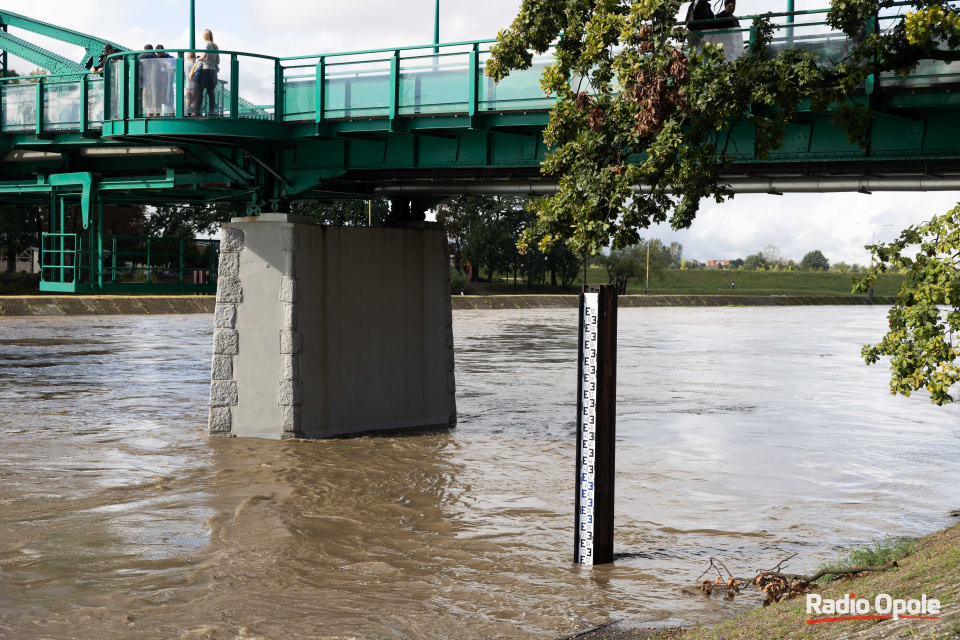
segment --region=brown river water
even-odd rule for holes
[[[619,559],[611,566],[585,569],[572,564],[577,316],[574,310],[455,312],[459,424],[441,433],[307,442],[205,438],[212,316],[0,319],[0,638],[552,638],[613,619],[708,624],[758,603],[750,594],[731,602],[682,594],[715,555],[744,575],[798,551],[790,568],[803,571],[833,557],[839,547],[885,535],[922,535],[950,523],[949,511],[960,508],[960,407],[935,408],[925,399],[888,396],[885,366],[864,367],[859,346],[879,337],[886,324],[884,308],[798,307],[791,308],[623,309],[620,315],[616,544]]]

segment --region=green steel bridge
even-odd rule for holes
[[[542,136],[554,98],[541,92],[540,71],[552,61],[549,53],[536,58],[531,69],[514,73],[497,85],[483,75],[493,40],[279,58],[222,49],[214,104],[199,102],[191,77],[193,62],[189,50],[168,50],[169,57],[151,58],[113,42],[0,10],[0,44],[4,77],[9,53],[51,72],[45,76],[0,78],[0,204],[48,204],[51,225],[42,242],[42,290],[76,292],[155,290],[208,291],[216,285],[217,242],[210,241],[133,238],[103,235],[103,204],[231,203],[239,216],[287,210],[293,200],[389,197],[403,221],[420,222],[429,206],[459,194],[545,194],[556,188],[538,172],[546,150]],[[756,158],[752,124],[737,122],[730,131],[736,161],[727,178],[736,191],[762,193],[897,190],[951,190],[960,188],[960,65],[927,61],[908,78],[886,75],[869,78],[856,98],[875,112],[868,150],[849,144],[844,133],[830,126],[830,113],[805,112],[789,129],[784,148],[763,161]],[[824,24],[825,9],[774,13],[779,31],[772,49],[796,47],[813,52],[824,66],[837,63],[857,44]],[[8,27],[43,35],[84,48],[78,63],[8,33]],[[748,28],[709,33],[731,53],[751,37]],[[902,18],[894,9],[869,21],[867,30],[886,29]],[[118,48],[100,75],[89,71],[106,43]],[[77,208],[83,232],[68,232],[66,206]]]

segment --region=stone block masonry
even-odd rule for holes
[[[270,438],[320,438],[360,432],[453,425],[456,420],[454,356],[446,240],[442,230],[315,226],[299,215],[267,214],[257,217],[235,219],[222,229],[220,271],[215,320],[209,429],[212,436],[244,436]]]
[[[240,255],[244,247],[244,232],[239,229],[223,228],[221,235],[221,249],[219,258],[218,283],[214,321],[214,336],[210,402],[209,431],[212,436],[231,437],[233,412],[239,401],[238,385],[234,375],[234,358],[239,354],[240,342],[237,328],[238,307],[243,301],[243,293],[240,278]]]

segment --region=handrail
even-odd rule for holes
[[[337,52],[279,58],[280,62],[288,61],[312,59],[324,57],[338,57],[358,55],[367,55],[377,53],[389,53],[421,49],[450,47],[455,46],[467,46],[483,44],[496,43],[497,39],[488,39],[436,44],[420,45],[416,45],[346,52]]]
[[[36,80],[41,79],[45,80],[60,78],[72,79],[73,81],[77,81],[80,76],[85,76],[98,75],[88,71],[82,73],[48,74],[29,76],[18,76],[0,77],[0,83],[10,82],[14,83],[25,80]],[[32,83],[23,83],[26,84],[34,84]]]
[[[268,60],[276,62],[282,59],[273,56],[239,51],[218,49],[214,51],[202,48],[192,49],[166,49],[160,50],[167,54],[176,53],[198,53],[203,54],[212,51],[220,55],[235,55]],[[109,55],[107,59],[119,58],[133,55],[156,54],[158,50],[142,50],[134,51],[129,51],[116,52]],[[176,56],[171,56],[171,58],[176,58]]]

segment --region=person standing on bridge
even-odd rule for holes
[[[185,89],[184,98],[187,116],[193,116],[198,115],[196,107],[199,69],[200,64],[197,61],[195,52],[191,51],[185,54],[185,67],[184,71],[185,79],[184,85]]]
[[[115,53],[119,53],[119,50],[115,48],[109,43],[104,46],[103,52],[98,61],[92,70],[92,73],[102,75],[107,62],[108,56]],[[115,63],[116,59],[113,60]]]
[[[208,29],[203,32],[203,37],[206,44],[204,54],[197,57],[200,67],[198,71],[196,98],[196,109],[197,115],[203,115],[202,109],[204,93],[208,95],[208,106],[207,115],[217,115],[216,91],[219,62],[218,46],[214,43],[212,31]]]
[[[174,111],[174,89],[175,63],[173,57],[166,52],[162,44],[155,45],[156,57],[158,58],[157,67],[157,90],[158,116],[164,116],[173,115]]]
[[[153,52],[154,48],[152,44],[147,44],[142,48],[149,53],[139,54],[139,114],[145,117],[157,117],[159,108],[158,103],[158,84],[156,60],[157,55]]]

